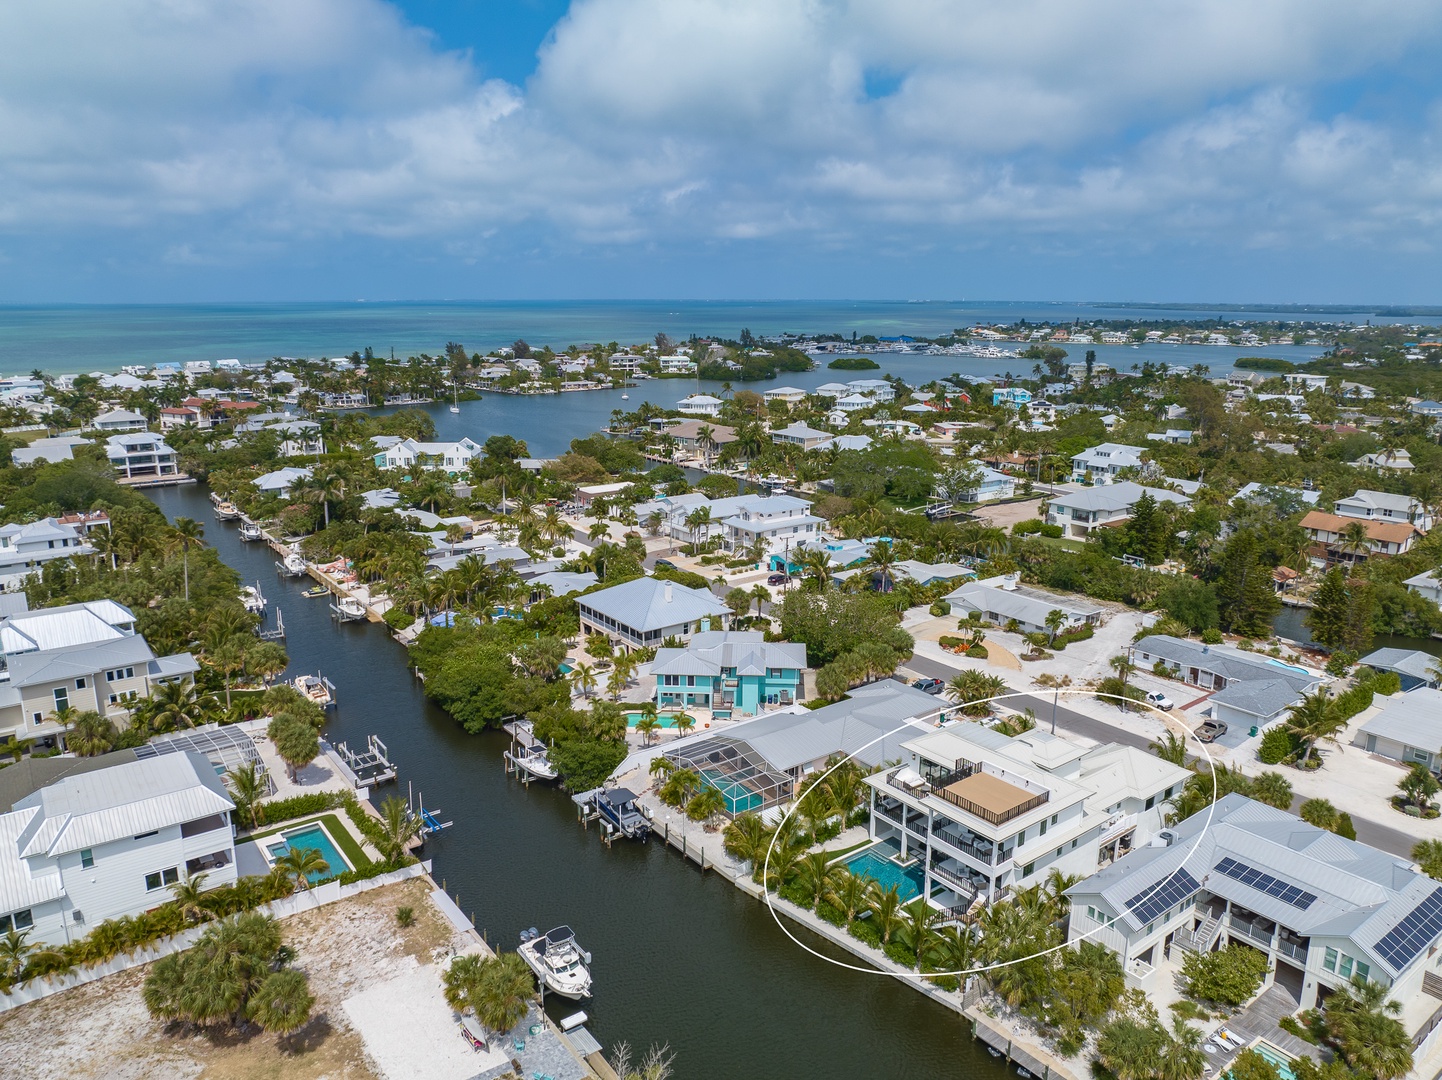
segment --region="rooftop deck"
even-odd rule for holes
[[[976,771],[970,775],[934,790],[939,797],[992,824],[1003,824],[1045,803],[1049,799],[1046,792],[1035,793],[984,771]]]

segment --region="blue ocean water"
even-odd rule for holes
[[[1236,311],[1177,310],[1077,303],[1017,302],[738,301],[357,302],[343,303],[0,306],[0,373],[112,371],[123,365],[225,358],[258,361],[277,356],[312,357],[345,355],[368,347],[400,357],[425,352],[438,354],[449,340],[482,353],[522,338],[532,345],[558,348],[591,341],[629,343],[649,341],[660,331],[682,340],[693,334],[736,337],[744,327],[759,335],[781,332],[936,336],[981,320],[1164,319],[1241,318]],[[1206,361],[1218,372],[1231,362],[1228,350],[1205,349]],[[1364,311],[1349,315],[1327,314],[1325,319],[1379,320]],[[1296,318],[1282,313],[1249,312],[1246,318]],[[1288,350],[1268,350],[1268,355],[1294,355]]]

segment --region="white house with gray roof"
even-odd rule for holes
[[[39,521],[26,524],[11,523],[0,527],[0,591],[7,592],[23,590],[25,581],[45,563],[53,560],[93,554],[94,550],[77,527],[47,516]]]
[[[1145,448],[1124,444],[1105,442],[1073,456],[1072,461],[1073,480],[1077,482],[1090,482],[1094,484],[1114,483],[1119,473],[1126,469],[1144,467],[1143,457],[1147,452]]]
[[[1422,686],[1436,686],[1442,677],[1438,673],[1442,661],[1432,654],[1418,650],[1391,648],[1379,648],[1361,658],[1359,663],[1380,672],[1397,674],[1403,691],[1410,691]]]
[[[1429,686],[1422,686],[1409,692],[1387,699],[1380,712],[1361,724],[1353,742],[1368,752],[1409,765],[1420,762],[1434,772],[1442,769],[1442,691]]]
[[[1130,978],[1145,987],[1166,958],[1177,964],[1186,951],[1210,951],[1230,942],[1261,950],[1270,962],[1266,982],[1282,988],[1300,1008],[1314,1007],[1322,995],[1358,976],[1383,984],[1405,1008],[1400,1018],[1410,1033],[1421,1031],[1442,1002],[1424,988],[1423,975],[1436,970],[1442,928],[1442,884],[1418,872],[1410,861],[1306,824],[1290,814],[1232,793],[1070,889],[1070,940],[1091,940],[1119,954]]]
[[[142,432],[132,432],[109,436],[106,445],[108,459],[123,479],[156,478],[178,475],[178,459],[175,452],[160,436]]]
[[[1360,489],[1351,496],[1336,501],[1334,511],[1338,516],[1371,521],[1413,525],[1419,532],[1427,533],[1433,525],[1433,514],[1420,500],[1409,496],[1365,489]]]
[[[965,615],[978,611],[985,622],[1004,627],[1014,621],[1023,633],[1049,633],[1046,621],[1052,611],[1061,611],[1063,618],[1061,630],[1100,623],[1103,613],[1101,608],[1081,597],[1070,597],[1019,585],[1019,575],[1012,574],[966,583],[945,597],[955,612]]]
[[[61,945],[83,938],[92,927],[108,919],[137,915],[172,898],[171,887],[204,872],[207,888],[233,883],[237,875],[231,813],[234,803],[209,761],[199,753],[174,753],[63,777],[18,800],[0,819],[0,932],[27,931],[32,945]]]
[[[580,626],[583,633],[598,634],[627,649],[660,646],[667,637],[675,637],[685,643],[697,632],[727,628],[732,614],[729,608],[710,592],[651,577],[642,577],[578,597]]]
[[[1159,504],[1172,503],[1186,507],[1191,501],[1186,495],[1163,488],[1146,487],[1131,481],[1120,481],[1051,496],[1047,513],[1047,523],[1062,526],[1065,536],[1084,539],[1095,527],[1115,526],[1130,519],[1134,513],[1136,503],[1146,494]]]
[[[1132,747],[1109,743],[1090,750],[1036,728],[1013,738],[974,722],[962,722],[908,739],[889,761],[900,762],[867,778],[871,791],[871,835],[903,861],[918,860],[924,877],[921,893],[947,911],[965,910],[1041,882],[1052,871],[1084,875],[1130,850],[1161,828],[1164,804],[1186,783],[1189,771]]]
[[[771,431],[771,442],[778,445],[793,445],[805,450],[818,449],[830,443],[834,436],[831,432],[811,427],[800,420]]]
[[[97,415],[88,426],[91,430],[110,433],[147,430],[148,422],[146,416],[131,410],[115,409]]]
[[[1412,592],[1442,606],[1442,583],[1438,577],[1438,571],[1434,570],[1419,574],[1405,580],[1403,584]]]
[[[1223,645],[1208,645],[1169,635],[1149,635],[1132,644],[1129,656],[1138,667],[1157,670],[1158,664],[1172,677],[1212,693],[1210,703],[1213,717],[1229,724],[1263,727],[1280,719],[1289,707],[1328,681],[1322,673]]]

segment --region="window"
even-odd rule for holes
[[[80,856],[81,864],[82,868],[87,869],[93,868],[95,863],[92,849],[81,849]]]
[[[42,713],[37,711],[32,714],[33,722],[37,727],[42,724],[44,719]]]
[[[19,931],[27,930],[33,928],[33,917],[30,909],[24,909],[8,914],[0,915],[0,934],[8,933],[12,930]]]
[[[1027,877],[1034,873],[1035,863],[1031,862],[1024,865],[1022,876]]]
[[[155,872],[146,875],[146,891],[154,891],[177,883],[179,879],[178,867],[174,867]]]
[[[1342,977],[1350,979],[1352,975],[1354,960],[1349,955],[1343,954],[1337,972]]]
[[[1046,820],[1040,821],[1039,831],[1039,835],[1043,836],[1046,834],[1048,823]]]
[[[64,687],[56,687],[53,692],[55,708],[58,711],[68,707],[68,688]]]
[[[1355,965],[1355,975],[1364,980],[1368,980],[1370,973],[1370,966],[1363,962],[1358,961]]]
[[[75,689],[79,690],[83,690],[87,688],[87,679],[83,677],[75,679]]]
[[[1338,952],[1333,948],[1327,947],[1324,954],[1323,967],[1330,972],[1335,972],[1338,958]]]
[[[1152,809],[1155,804],[1156,800],[1154,796],[1150,797],[1146,800],[1144,809],[1148,810]]]

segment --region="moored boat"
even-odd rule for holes
[[[293,687],[303,696],[323,709],[335,705],[334,685],[319,674],[315,675],[303,674],[292,680]]]
[[[256,522],[246,521],[241,526],[239,530],[239,537],[242,541],[251,542],[263,540],[263,532],[260,526]]]
[[[241,515],[241,511],[232,503],[228,501],[221,501],[215,504],[214,512],[217,520],[225,521],[238,519]]]
[[[241,593],[240,598],[245,609],[252,614],[263,615],[266,609],[268,602],[261,592],[258,586],[245,585],[241,587]]]
[[[303,577],[307,572],[307,564],[304,558],[297,552],[292,551],[285,556],[284,560],[276,563],[279,572],[291,577]]]
[[[571,999],[589,998],[592,980],[588,967],[591,957],[581,949],[572,930],[567,926],[560,926],[541,936],[535,928],[522,932],[518,952],[530,967],[547,990]]]
[[[367,619],[367,610],[360,600],[350,596],[341,596],[336,603],[331,605],[331,610],[335,618],[342,622],[351,621],[362,621]]]

